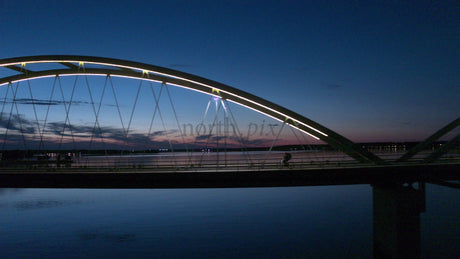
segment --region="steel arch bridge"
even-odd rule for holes
[[[119,77],[144,80],[183,88],[213,96],[223,100],[232,102],[255,111],[292,127],[318,140],[324,141],[336,150],[343,152],[358,162],[363,163],[381,165],[385,164],[384,160],[341,135],[314,121],[300,114],[252,94],[218,82],[184,72],[153,65],[125,60],[88,56],[55,55],[35,56],[0,59],[0,66],[16,72],[0,78],[0,87],[30,80],[51,77],[87,75],[102,75],[108,77]],[[30,69],[30,65],[45,65],[42,69]]]

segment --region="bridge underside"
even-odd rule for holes
[[[26,173],[0,173],[0,188],[189,188],[266,187],[303,186],[336,185],[367,184],[404,183],[425,182],[444,185],[459,188],[458,184],[453,186],[450,181],[460,181],[460,176],[458,172],[459,164],[446,164],[440,165],[385,166],[361,167],[298,170],[246,171],[218,173],[214,171],[181,173],[174,172],[166,173],[144,172],[140,171],[134,172],[93,172],[77,173],[73,172],[65,173],[61,172],[55,173],[38,173],[34,172]]]

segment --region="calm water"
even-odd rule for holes
[[[67,257],[120,258],[147,257],[188,258],[193,257],[224,258],[305,258],[309,257],[370,258],[373,252],[373,210],[372,187],[368,185],[349,186],[210,189],[0,189],[0,258],[36,257],[60,258]],[[459,253],[460,221],[460,190],[426,184],[426,212],[421,214],[422,258],[444,257],[449,258]]]

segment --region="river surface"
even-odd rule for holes
[[[333,258],[371,258],[373,253],[373,191],[371,185],[349,185],[343,186],[253,188],[203,189],[0,189],[0,258],[66,258],[70,257],[91,258]],[[460,253],[460,190],[426,183],[426,211],[420,214],[421,258],[452,258]]]

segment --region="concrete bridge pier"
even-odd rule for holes
[[[406,184],[395,183],[373,184],[373,228],[374,258],[421,258],[420,213],[425,212],[425,183],[420,183],[416,184]]]

